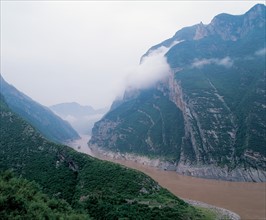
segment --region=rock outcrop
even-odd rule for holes
[[[265,5],[256,5],[243,15],[236,16],[225,14],[217,15],[209,25],[200,24],[180,30],[171,38],[149,49],[142,58],[146,56],[163,46],[170,49],[164,54],[171,69],[166,80],[160,81],[154,87],[126,92],[123,100],[116,104],[104,118],[95,124],[90,144],[117,153],[140,155],[152,158],[160,158],[159,167],[167,161],[180,174],[234,181],[252,181],[257,182],[266,181],[266,155],[265,146],[266,138],[265,97]],[[179,41],[178,45],[173,43]]]

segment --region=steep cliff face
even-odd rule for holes
[[[265,5],[257,5],[243,15],[237,16],[222,14],[215,17],[209,26],[200,25],[196,30],[196,40],[177,45],[170,49],[166,55],[168,61],[173,70],[172,83],[174,90],[172,99],[183,112],[187,145],[182,146],[181,160],[179,161],[178,172],[186,172],[190,170],[191,175],[220,178],[234,180],[265,181],[266,156],[265,151],[265,130],[266,126],[265,109]],[[188,48],[194,52],[188,52]]]
[[[190,95],[187,94],[182,91],[182,81],[176,81],[174,78],[174,71],[169,81],[170,98],[183,113],[185,124],[185,135],[184,139],[187,143],[191,142],[192,149],[191,150],[192,158],[188,155],[182,159],[190,161],[190,163],[201,163],[205,164],[214,161],[223,163],[223,162],[227,163],[230,161],[223,161],[226,160],[232,160],[234,153],[233,146],[235,142],[236,132],[236,128],[234,116],[222,97],[212,83],[208,79],[209,86],[208,91],[204,91],[200,93],[194,93]],[[227,151],[226,158],[223,158],[223,154],[219,150]],[[217,157],[214,157],[213,153],[217,153]]]
[[[261,153],[246,149],[240,154],[237,144],[237,135],[241,125],[236,122],[237,115],[231,111],[223,98],[218,92],[214,85],[209,82],[213,90],[212,94],[218,99],[211,99],[211,108],[209,107],[210,97],[191,97],[182,91],[181,81],[173,80],[174,71],[169,79],[170,98],[183,113],[184,123],[184,135],[180,153],[180,158],[176,167],[177,173],[200,177],[220,179],[234,181],[252,181],[257,182],[266,181],[266,175],[265,171],[266,157]],[[199,102],[203,99],[205,104]],[[250,145],[246,147],[252,148],[254,146]],[[207,123],[203,123],[206,119]],[[220,106],[219,108],[214,105]]]
[[[93,135],[90,141],[90,145],[94,145],[115,151],[137,153],[142,155],[157,156],[163,156],[171,160],[176,160],[180,155],[180,148],[184,131],[182,112],[176,107],[174,103],[169,100],[168,91],[164,85],[158,85],[157,88],[144,90],[136,97],[134,96],[129,100],[122,103],[118,107],[106,114],[103,119],[96,123],[92,131]]]
[[[100,122],[96,123],[90,144],[114,151],[142,154],[155,156],[176,164],[177,172],[189,175],[211,178],[239,181],[266,181],[266,154],[264,145],[266,141],[265,133],[266,129],[265,64],[265,5],[256,5],[243,15],[237,16],[225,14],[217,15],[209,25],[200,24],[180,30],[171,38],[149,49],[142,59],[161,46],[168,47],[172,45],[165,54],[170,70],[167,80],[162,81],[152,88],[133,92],[112,109]],[[174,44],[177,40],[179,44]]]

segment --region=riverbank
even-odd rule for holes
[[[187,200],[201,201],[201,202],[226,209],[239,214],[241,219],[254,220],[259,220],[266,219],[266,209],[265,211],[266,203],[265,199],[266,197],[266,183],[229,182],[225,181],[221,181],[198,178],[180,175],[173,171],[167,171],[133,161],[117,157],[112,158],[106,156],[100,155],[88,148],[87,143],[90,137],[82,137],[83,140],[74,144],[72,142],[72,147],[78,151],[88,154],[98,158],[114,162],[141,171],[148,175],[156,181],[162,186],[170,191],[177,196]],[[88,138],[85,141],[84,138]]]
[[[215,220],[228,220],[226,219],[235,220],[239,220],[241,219],[239,215],[229,210],[221,208],[208,204],[198,201],[183,199],[185,198],[180,198],[182,199],[187,202],[187,203],[196,207],[207,209],[211,210],[217,217],[217,219]]]

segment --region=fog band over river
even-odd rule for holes
[[[230,210],[240,215],[241,219],[253,220],[266,219],[266,183],[236,182],[221,181],[198,178],[180,175],[173,171],[166,171],[153,167],[143,165],[132,161],[119,159],[115,159],[94,154],[88,146],[87,143],[90,137],[83,135],[81,139],[69,144],[68,145],[78,151],[100,159],[118,163],[123,165],[140,171],[148,175],[156,181],[162,186],[177,196],[184,199],[200,201],[208,204]]]

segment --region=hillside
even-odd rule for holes
[[[31,182],[21,178],[14,177],[10,172],[6,171],[6,172],[1,173],[0,178],[1,192],[0,196],[1,200],[0,205],[0,218],[3,219],[91,219],[88,215],[79,213],[79,212],[73,210],[69,204],[62,200],[58,199],[52,199],[43,193],[40,188],[35,182]]]
[[[19,215],[27,217],[32,214],[36,216],[45,216],[49,212],[48,218],[62,215],[67,212],[75,219],[86,219],[90,216],[96,219],[191,219],[212,219],[213,215],[193,207],[176,197],[166,190],[160,187],[157,183],[147,176],[141,173],[116,164],[99,160],[77,152],[68,147],[49,142],[45,139],[30,125],[11,111],[5,102],[3,97],[0,92],[0,133],[1,137],[0,142],[0,171],[2,172],[8,169],[13,170],[14,174],[31,181],[35,181],[41,188],[36,188],[35,183],[30,183],[25,180],[2,176],[0,180],[1,184],[1,189],[0,216],[7,220],[6,216],[14,216],[19,217]],[[33,214],[33,207],[36,207]],[[32,199],[29,201],[28,195]],[[53,209],[51,213],[48,210]]]
[[[69,123],[63,120],[52,112],[51,110],[44,106],[38,103],[18,90],[13,86],[9,84],[4,80],[2,76],[0,76],[1,92],[10,108],[21,117],[24,119],[37,129],[42,135],[48,139],[56,142],[63,143],[67,141],[78,139],[80,138],[77,132],[73,129]]]
[[[168,48],[164,56],[169,64],[169,73],[166,79],[159,82],[151,88],[145,88],[133,91],[127,89],[122,100],[114,102],[113,108],[94,126],[90,145],[100,149],[144,155],[152,158],[157,157],[170,163],[178,173],[200,177],[239,181],[253,181],[257,182],[266,181],[266,155],[265,146],[266,140],[265,79],[265,6],[258,4],[242,15],[237,16],[226,14],[217,15],[208,25],[199,24],[181,29],[171,38],[149,49],[140,60],[149,59],[150,55],[164,48]]]

